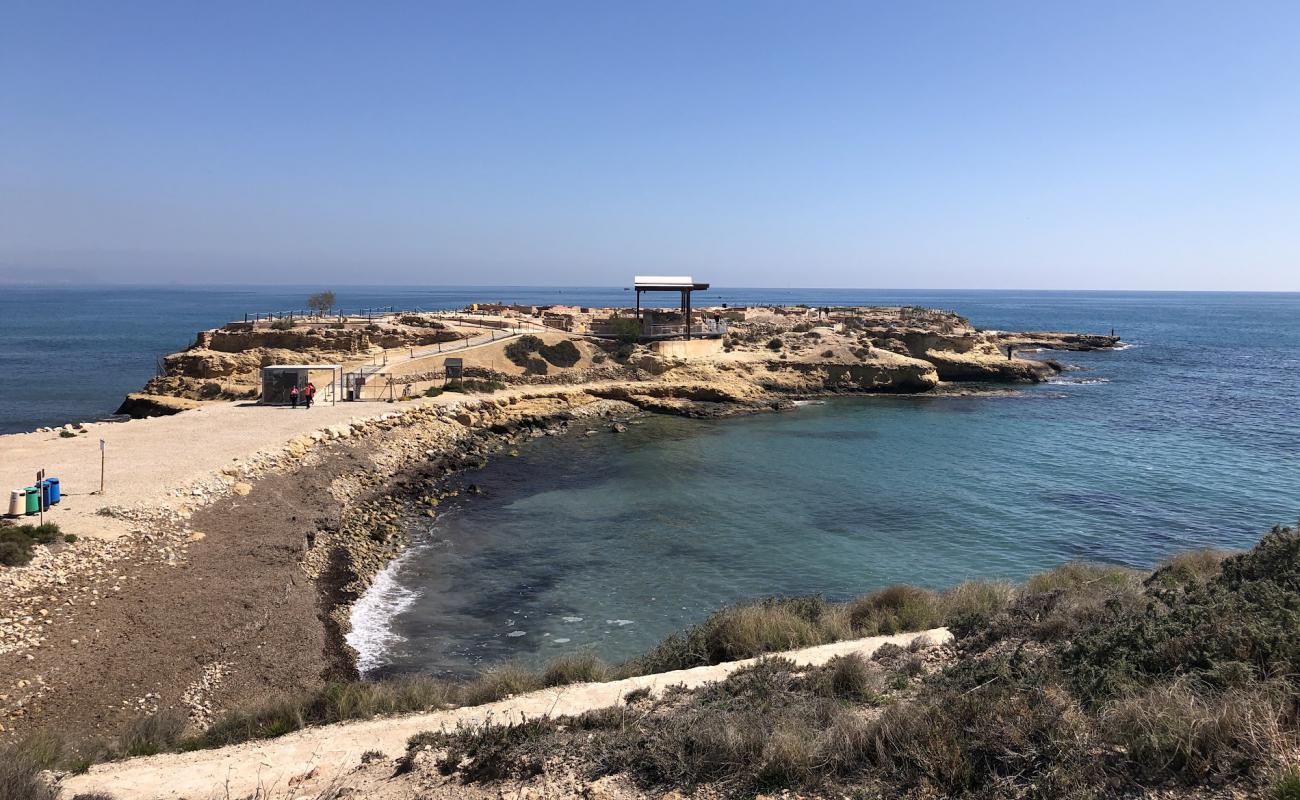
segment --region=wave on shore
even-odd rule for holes
[[[418,548],[410,548],[377,573],[370,587],[352,607],[350,629],[345,638],[347,642],[357,653],[357,669],[362,676],[386,663],[385,657],[395,644],[406,641],[405,637],[394,632],[392,624],[394,617],[411,607],[420,596],[420,592],[403,587],[396,579],[396,573]]]

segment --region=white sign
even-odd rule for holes
[[[106,443],[104,439],[99,439],[99,448],[101,452],[105,452],[106,448]]]

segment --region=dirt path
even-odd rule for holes
[[[213,750],[156,756],[97,766],[85,774],[66,779],[61,797],[70,798],[79,793],[106,792],[118,798],[188,798],[195,800],[217,796],[242,797],[261,791],[261,796],[313,797],[338,775],[358,765],[362,753],[376,749],[391,758],[403,754],[408,737],[424,731],[453,728],[459,724],[517,721],[526,717],[570,715],[618,704],[629,691],[647,686],[656,692],[672,684],[693,687],[719,680],[753,659],[604,683],[574,685],[530,693],[487,705],[313,728],[274,739]],[[926,632],[873,637],[808,648],[782,654],[801,665],[820,665],[835,656],[855,652],[868,656],[886,642],[905,646],[920,635],[942,643],[952,638],[946,628]]]

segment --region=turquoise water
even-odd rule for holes
[[[1300,336],[1292,322],[1300,309],[1297,295],[1023,295],[930,295],[923,302],[954,308],[988,327],[1106,330],[1113,325],[1134,346],[1117,352],[1055,354],[1074,367],[1057,382],[1023,389],[1014,397],[856,398],[806,405],[792,412],[710,421],[645,416],[624,434],[576,435],[536,442],[466,478],[487,490],[416,534],[417,545],[384,574],[358,609],[354,639],[373,674],[427,671],[453,674],[503,660],[534,662],[574,649],[593,649],[611,660],[632,655],[723,604],[765,595],[819,592],[838,599],[900,581],[940,587],[973,577],[1021,577],[1073,558],[1144,567],[1187,547],[1246,547],[1272,524],[1294,522],[1300,512]]]

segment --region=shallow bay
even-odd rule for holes
[[[1133,346],[1125,351],[1055,354],[1077,368],[1053,383],[1023,388],[1011,397],[844,398],[802,406],[797,411],[715,421],[646,416],[624,433],[573,434],[536,443],[465,478],[486,492],[445,511],[357,608],[354,639],[371,674],[416,672],[461,673],[504,660],[541,661],[568,650],[589,648],[614,661],[634,654],[723,604],[765,595],[812,593],[839,599],[899,581],[939,587],[978,577],[1019,578],[1070,559],[1087,559],[1145,567],[1188,547],[1247,547],[1271,524],[1293,522],[1300,511],[1300,416],[1296,392],[1300,341],[1287,325],[1300,303],[1295,296],[1195,295],[1058,296],[956,307],[987,327],[1099,330],[1097,320],[1110,319]]]

